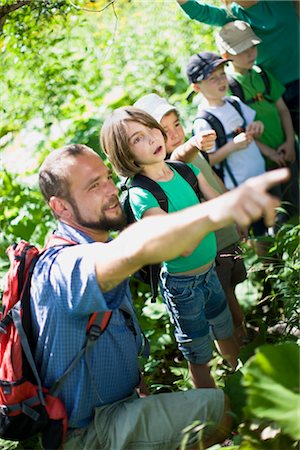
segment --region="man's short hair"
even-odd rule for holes
[[[68,200],[70,196],[68,174],[68,167],[67,160],[71,158],[75,158],[79,155],[81,155],[95,151],[86,146],[81,144],[71,144],[59,149],[51,152],[46,158],[39,170],[39,186],[43,196],[47,203],[48,203],[51,197],[54,196]]]

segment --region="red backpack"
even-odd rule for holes
[[[23,441],[41,432],[42,444],[45,449],[59,449],[62,445],[66,434],[68,423],[66,410],[60,399],[56,396],[69,372],[73,369],[81,357],[89,351],[92,346],[108,325],[111,315],[110,311],[92,314],[88,322],[86,330],[87,336],[84,346],[72,362],[67,370],[51,389],[43,388],[33,356],[34,343],[31,331],[30,298],[30,284],[34,267],[38,259],[45,250],[39,250],[34,246],[25,241],[21,241],[8,247],[7,252],[10,262],[10,267],[6,275],[4,290],[2,298],[2,313],[0,313],[0,439]],[[46,247],[73,245],[77,243],[52,235]]]

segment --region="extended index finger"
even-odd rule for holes
[[[290,171],[286,168],[281,168],[283,169],[278,169],[270,171],[256,177],[250,179],[246,182],[257,190],[257,191],[264,192],[268,191],[271,188],[286,181],[290,178]]]

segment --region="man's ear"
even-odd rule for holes
[[[194,92],[198,93],[202,91],[201,90],[199,83],[192,83],[192,87],[194,91]]]
[[[49,201],[49,205],[54,214],[57,218],[69,218],[71,214],[71,211],[69,203],[65,200],[55,196],[52,196]]]

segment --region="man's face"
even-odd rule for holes
[[[110,171],[96,154],[91,153],[78,156],[73,159],[68,170],[69,188],[70,196],[68,201],[72,209],[74,226],[78,225],[81,227],[96,231],[101,231],[118,230],[123,228],[126,222],[125,217],[118,199],[118,190],[113,181]]]

